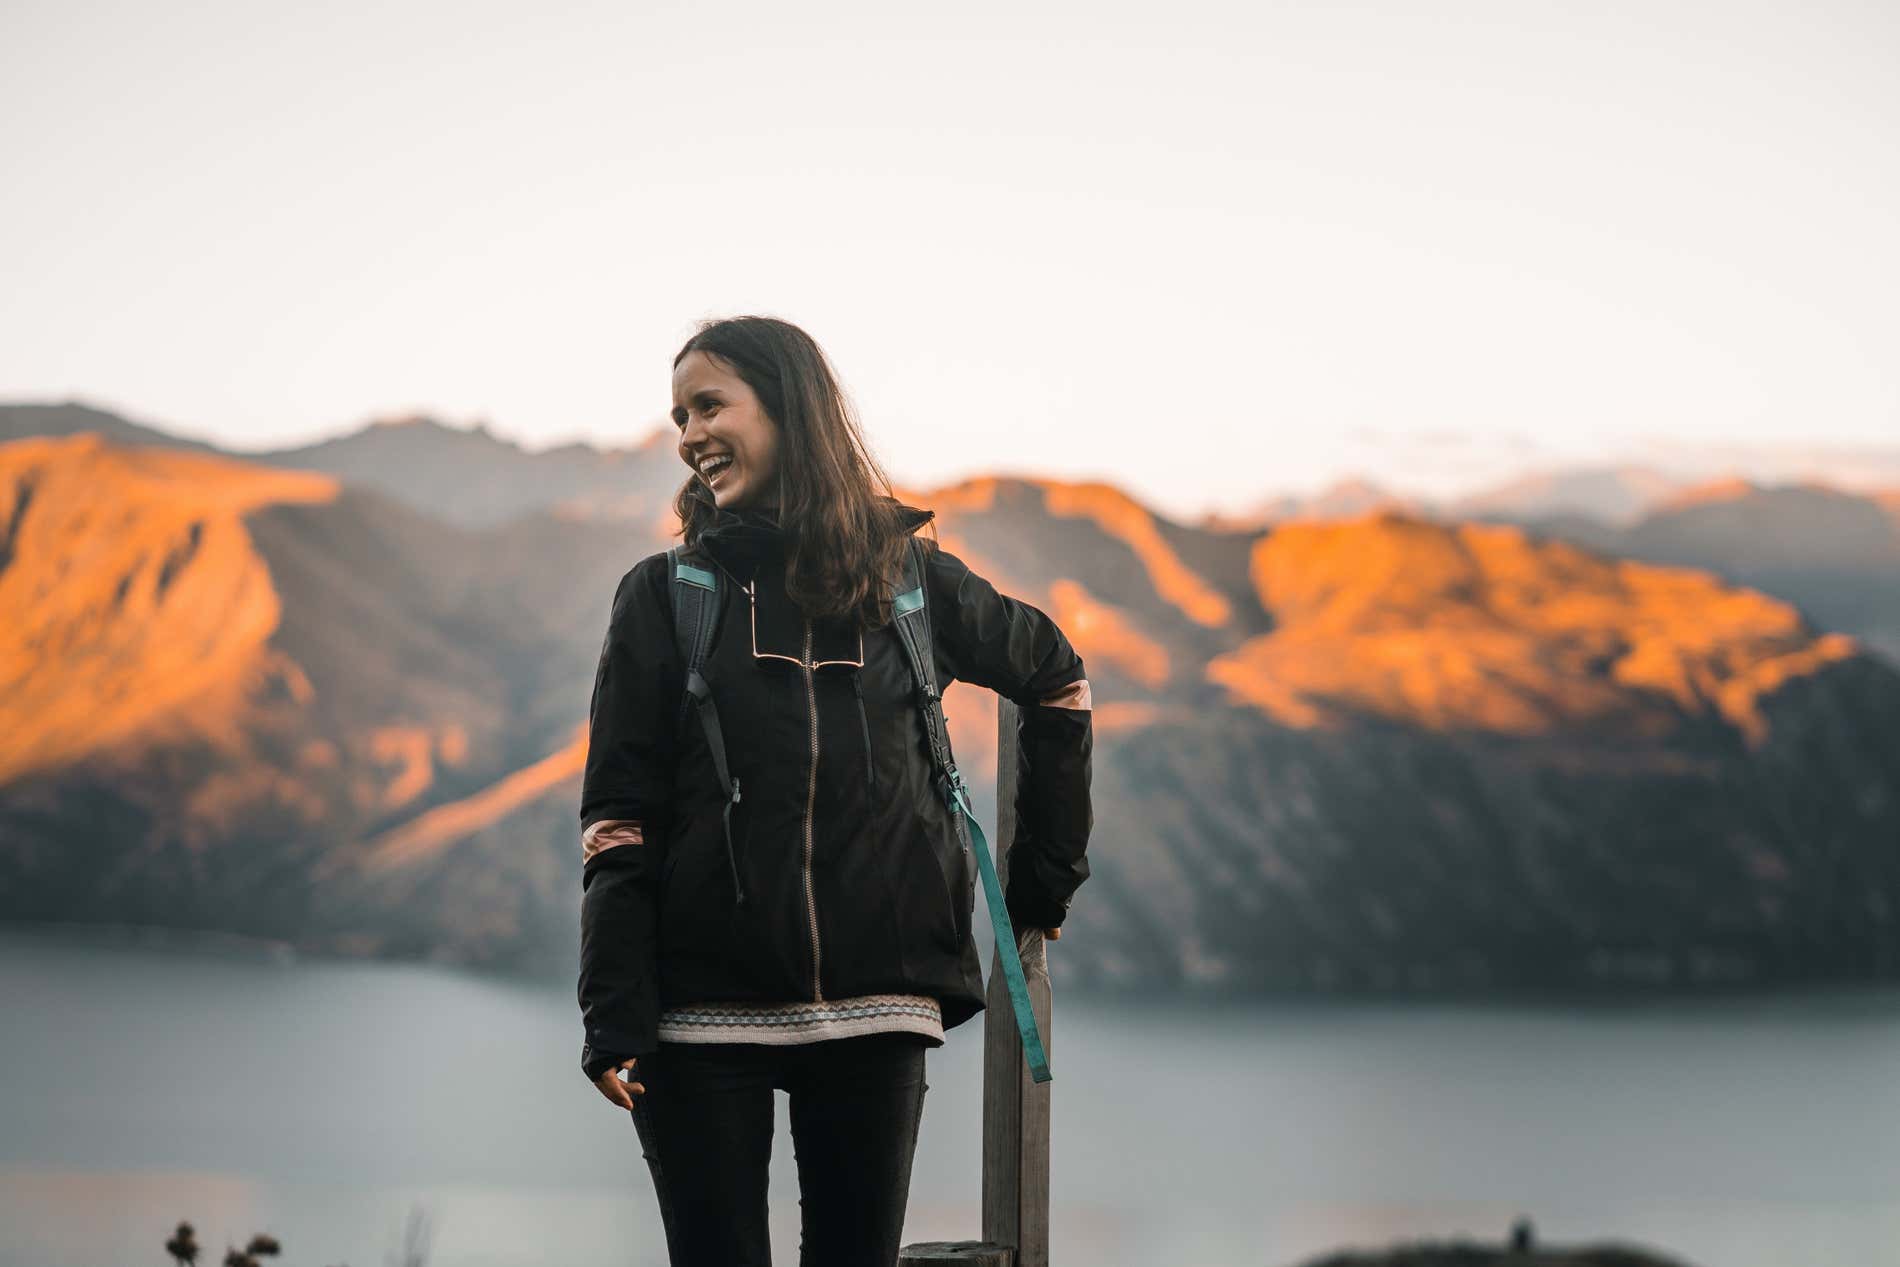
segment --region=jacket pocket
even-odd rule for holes
[[[963,939],[968,935],[970,919],[970,878],[973,873],[971,857],[959,826],[955,822],[942,825],[931,842],[932,868],[937,874],[938,909],[929,923],[939,932],[938,940],[951,951],[960,950]]]
[[[960,847],[953,861],[950,886],[954,901],[953,914],[960,941],[972,933],[974,890],[977,872],[967,827],[959,810],[954,823],[954,833]]]

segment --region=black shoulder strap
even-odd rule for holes
[[[938,781],[938,790],[948,803],[955,804],[954,789],[961,779],[956,769],[947,728],[941,708],[941,691],[936,680],[930,617],[922,554],[925,547],[913,537],[906,542],[908,547],[893,599],[893,623],[910,667]]]
[[[690,558],[683,543],[668,550],[669,577],[674,603],[674,636],[685,673],[685,690],[679,706],[676,730],[683,730],[688,703],[696,707],[718,777],[727,797],[723,812],[727,850],[738,904],[745,902],[730,831],[731,809],[741,798],[740,782],[730,774],[720,720],[703,670],[722,608],[719,568],[700,565],[707,560]]]
[[[689,684],[704,667],[721,612],[721,579],[717,566],[704,566],[708,561],[696,554],[690,554],[682,543],[668,550],[669,581],[673,598],[675,644]],[[680,720],[684,720],[686,697],[682,697]]]

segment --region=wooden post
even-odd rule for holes
[[[983,1240],[1016,1248],[1015,1267],[1049,1267],[1050,1134],[1050,1083],[1036,1084],[1030,1078],[998,952],[993,949],[985,1016]],[[1015,835],[1019,768],[1018,707],[999,697],[997,868],[1001,876]],[[1051,994],[1042,929],[1015,930],[1033,1010],[1052,1068],[1055,1057],[1051,1032]]]
[[[1006,984],[1000,968],[1000,953],[993,949],[986,1003],[984,1039],[984,1113],[981,1242],[921,1243],[903,1247],[901,1264],[979,1264],[983,1267],[1049,1267],[1050,1083],[1035,1084],[1029,1076]],[[1019,756],[1018,709],[1011,701],[998,697],[998,823],[992,843],[999,876],[1007,877],[1005,862],[1014,837]],[[1042,929],[1018,929],[1018,941],[1031,1001],[1043,1042],[1053,1064],[1052,1001]]]

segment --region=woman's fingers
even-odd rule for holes
[[[631,1110],[633,1106],[632,1094],[645,1094],[645,1087],[637,1081],[622,1081],[619,1075],[620,1070],[633,1068],[638,1063],[637,1058],[629,1058],[618,1065],[603,1072],[596,1084],[603,1095],[620,1108]]]
[[[1061,935],[1061,928],[1050,928],[1044,930],[1045,938],[1049,940],[1058,940]]]
[[[620,1081],[616,1070],[610,1069],[602,1075],[596,1084],[602,1095],[617,1106],[629,1110],[632,1106],[628,1092]]]

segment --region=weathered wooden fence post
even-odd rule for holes
[[[992,949],[984,1032],[982,1242],[921,1242],[904,1247],[899,1261],[909,1267],[951,1263],[989,1267],[1049,1267],[1050,1132],[1050,1083],[1035,1084],[1029,1076],[997,950]],[[992,842],[998,874],[1006,876],[1005,859],[1014,839],[1018,765],[1018,707],[998,697],[998,823]],[[1042,930],[1017,930],[1024,970],[1042,1041],[1053,1065],[1052,999]]]

